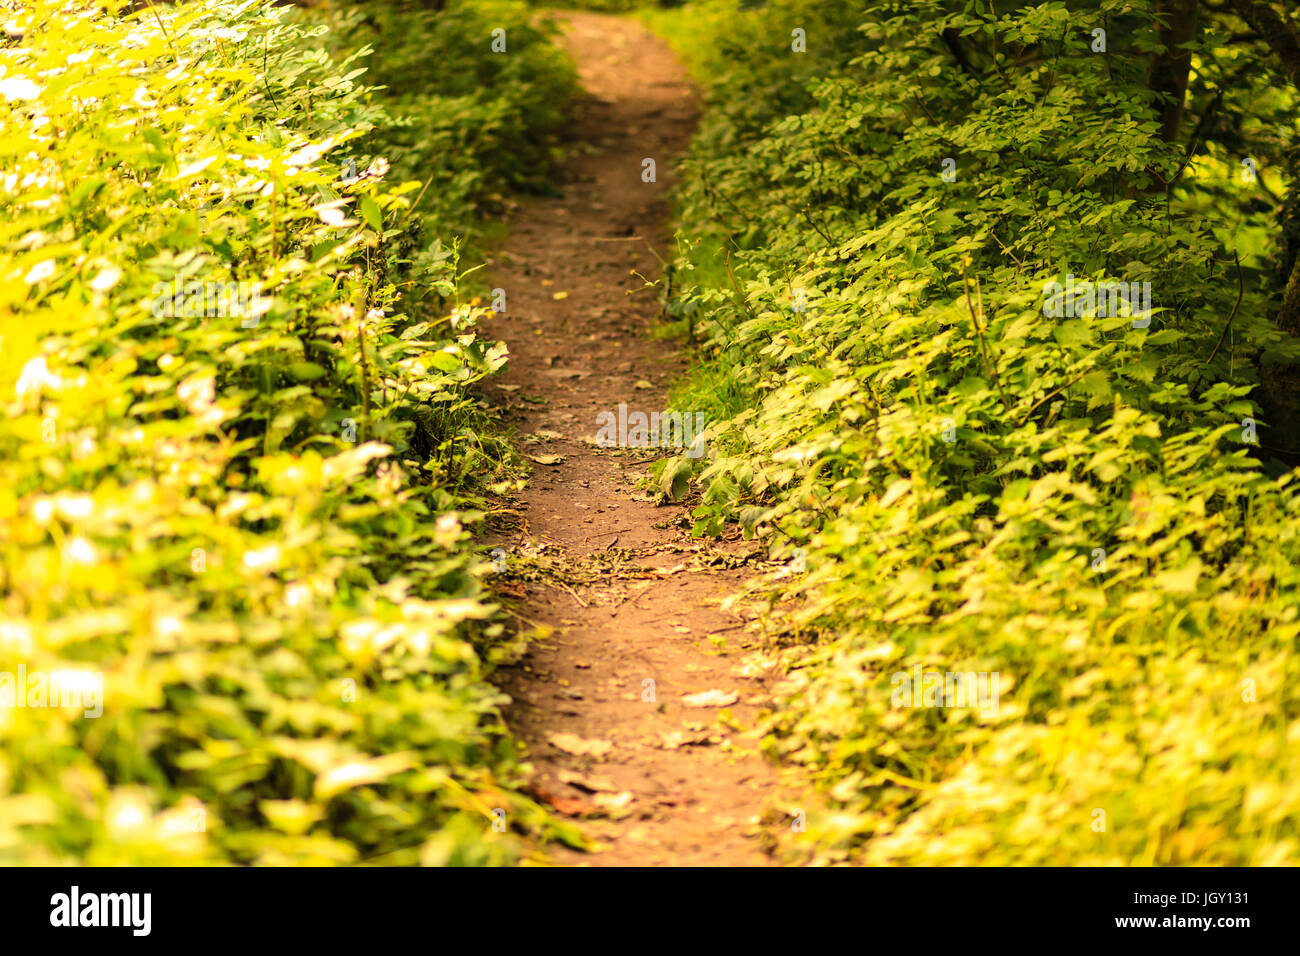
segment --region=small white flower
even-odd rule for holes
[[[16,396],[20,398],[28,394],[38,394],[45,389],[58,389],[62,384],[62,380],[50,371],[46,360],[42,355],[28,361],[24,366],[15,387]]]
[[[250,570],[259,570],[276,566],[279,562],[281,557],[281,549],[274,544],[266,548],[246,552],[243,557],[243,565]]]
[[[73,455],[76,460],[85,460],[94,454],[98,449],[98,444],[93,438],[88,435],[82,435],[76,442],[73,448]]]
[[[94,499],[89,495],[60,495],[56,500],[55,505],[58,512],[65,520],[72,521],[83,520],[91,515],[94,509]]]
[[[54,513],[54,504],[52,500],[48,498],[42,498],[36,502],[33,508],[33,518],[38,524],[43,526],[48,524],[52,518]]]
[[[284,594],[284,600],[286,605],[291,608],[296,608],[307,604],[311,598],[311,589],[301,582],[296,582],[286,587]]]
[[[328,225],[335,227],[342,226],[346,220],[344,212],[338,208],[327,207],[317,208],[318,214],[322,221]]]
[[[188,378],[177,386],[177,396],[193,415],[200,415],[213,403],[215,395],[214,377],[210,376],[199,375]]]
[[[32,81],[24,77],[10,77],[0,81],[0,95],[4,96],[7,101],[24,100],[31,100],[37,98],[41,89]]]
[[[173,637],[179,634],[183,631],[183,625],[180,619],[173,615],[167,615],[158,618],[155,622],[155,629],[157,634],[162,637]]]
[[[0,648],[7,652],[15,652],[20,655],[30,654],[34,645],[30,626],[26,622],[17,620],[0,621]]]
[[[287,158],[286,163],[291,166],[308,166],[318,161],[328,148],[328,144],[308,144],[297,151]]]
[[[435,524],[434,540],[437,545],[444,548],[453,548],[461,535],[462,528],[457,516],[453,514],[444,514],[439,517]]]
[[[90,284],[92,289],[99,292],[106,292],[117,284],[120,280],[122,276],[121,270],[115,267],[110,266],[101,271]]]
[[[45,280],[54,275],[56,268],[54,259],[47,259],[34,266],[27,274],[24,280],[29,286]]]
[[[133,796],[126,796],[111,802],[108,814],[108,827],[116,837],[121,838],[139,831],[145,827],[149,819],[147,809],[143,803]]]
[[[94,564],[97,559],[97,553],[93,545],[83,537],[77,537],[70,540],[64,548],[64,558],[73,563],[88,565]]]

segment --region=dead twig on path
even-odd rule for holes
[[[587,603],[583,601],[573,588],[566,583],[556,578],[553,578],[554,583],[558,584],[561,588],[569,593],[581,607],[585,609],[589,607]]]

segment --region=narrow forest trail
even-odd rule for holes
[[[517,666],[499,672],[499,682],[513,700],[506,718],[535,768],[534,793],[577,822],[599,849],[590,854],[554,849],[557,863],[604,865],[758,865],[770,863],[763,827],[789,826],[784,810],[771,810],[764,826],[758,818],[777,799],[778,776],[745,733],[769,698],[769,675],[745,617],[720,605],[751,573],[759,554],[751,543],[692,541],[682,507],[656,507],[636,482],[659,449],[596,447],[597,415],[626,403],[632,411],[663,411],[668,380],[685,366],[678,346],[647,336],[658,306],[654,294],[634,272],[652,278],[671,253],[665,198],[674,167],[692,132],[697,106],[681,66],[663,42],[635,22],[614,16],[566,12],[566,43],[590,98],[579,104],[572,133],[574,154],[558,184],[562,197],[527,201],[511,218],[511,238],[489,266],[490,283],[507,293],[507,310],[487,325],[487,333],[510,344],[510,367],[485,392],[504,409],[521,452],[536,461],[529,487],[518,497],[518,526],[497,535],[504,593],[527,621],[554,629]],[[685,699],[708,690],[736,696],[730,728],[717,720],[723,708]],[[657,183],[642,182],[645,158],[656,160]]]

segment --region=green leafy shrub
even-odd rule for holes
[[[1208,219],[1205,184],[1225,194],[1236,188],[1214,176],[1236,172],[1213,152],[1176,188],[1184,147],[1162,141],[1144,73],[1158,40],[1151,3],[998,4],[862,2],[853,7],[780,0],[748,13],[733,2],[695,5],[686,18],[657,18],[708,85],[709,109],[679,194],[683,246],[668,311],[704,337],[700,364],[678,395],[680,406],[712,411],[707,460],[670,462],[659,475],[666,494],[694,471],[698,534],[735,520],[795,563],[773,597],[791,599],[792,681],[768,728],[772,752],[807,769],[824,785],[833,807],[808,829],[829,855],[877,864],[1294,864],[1298,859],[1300,539],[1294,473],[1264,462],[1255,438],[1269,434],[1253,401],[1255,360],[1265,351],[1294,356],[1295,345],[1268,322],[1269,294],[1257,271],[1240,273],[1225,242],[1240,227],[1258,256],[1260,216]],[[1152,284],[1151,323],[1087,306],[1076,317],[1045,315],[1046,290],[1067,277]],[[898,676],[933,672],[1000,674],[1000,706],[899,706]],[[1090,28],[1105,21],[1113,41],[1107,56],[1092,52]],[[808,56],[791,50],[793,28],[806,31]]]
[[[6,404],[0,432],[1,671],[9,675],[10,706],[0,706],[0,858],[11,863],[498,863],[515,857],[519,828],[551,827],[538,807],[512,789],[519,775],[484,671],[503,646],[468,533],[484,517],[477,492],[512,475],[504,444],[491,435],[467,389],[504,363],[505,347],[476,335],[479,307],[459,301],[459,252],[438,239],[469,218],[484,192],[528,179],[491,145],[437,167],[438,202],[412,214],[419,181],[392,182],[376,143],[400,148],[400,130],[437,126],[441,145],[513,122],[527,141],[544,145],[557,112],[528,113],[538,91],[567,90],[571,77],[517,4],[491,3],[491,17],[535,44],[536,86],[514,75],[489,98],[409,86],[403,98],[389,101],[359,85],[361,52],[333,57],[321,46],[325,15],[219,0],[142,10],[40,1],[8,9],[0,51],[0,390]],[[397,58],[477,59],[452,41],[478,14],[454,8],[448,35],[388,37]],[[87,696],[40,701],[12,677],[59,679]],[[85,718],[88,703],[102,678],[102,716]],[[455,171],[483,164],[472,181]]]
[[[515,0],[490,0],[472,3],[454,3],[442,11],[386,4],[342,5],[329,3],[313,9],[313,16],[331,27],[324,38],[337,57],[364,67],[366,83],[379,87],[386,116],[357,144],[360,150],[392,158],[395,176],[429,183],[417,209],[460,234],[476,234],[481,223],[476,214],[498,208],[510,190],[535,191],[549,189],[550,173],[559,154],[555,136],[566,120],[568,105],[576,88],[576,77],[567,56],[551,41],[556,30],[544,16],[528,15]],[[393,42],[405,36],[412,42]]]
[[[649,5],[649,0],[575,0],[575,2],[564,4],[565,7],[603,12],[625,12]],[[659,4],[663,6],[680,6],[680,0],[659,0]],[[529,0],[534,6],[543,7],[553,6],[540,0]]]

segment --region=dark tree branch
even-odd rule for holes
[[[1290,82],[1300,89],[1300,38],[1289,20],[1267,3],[1256,0],[1232,0],[1232,6],[1237,15],[1264,40],[1277,57]]]

